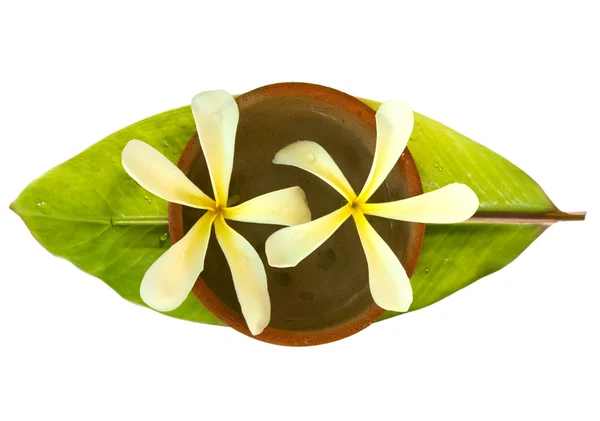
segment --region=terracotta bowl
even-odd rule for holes
[[[275,153],[285,146],[298,140],[311,140],[319,143],[331,154],[357,193],[362,187],[371,167],[376,141],[375,111],[360,101],[340,91],[317,85],[302,83],[280,83],[259,88],[237,97],[240,113],[229,199],[236,197],[242,202],[265,193],[297,185],[305,191],[313,220],[343,206],[343,198],[328,185],[315,176],[296,168],[272,164]],[[321,344],[341,339],[362,330],[378,319],[385,312],[374,303],[369,290],[367,262],[353,221],[350,217],[331,238],[294,268],[279,269],[268,266],[264,245],[268,236],[282,227],[227,221],[254,246],[265,264],[272,307],[271,323],[262,334],[253,337],[248,330],[237,300],[229,268],[215,237],[210,240],[204,271],[195,284],[193,292],[203,304],[221,320],[238,331],[259,340],[281,345],[304,346]],[[421,249],[425,229],[423,225],[368,217],[373,226],[395,252],[409,275],[413,274]],[[371,202],[395,200],[421,194],[422,185],[413,159],[407,148],[386,181],[372,197]],[[188,143],[178,163],[179,168],[206,193],[211,195],[212,189],[205,161],[196,133]],[[203,211],[169,203],[169,227],[172,243],[180,240],[201,215]]]

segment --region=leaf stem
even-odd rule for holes
[[[137,225],[141,226],[160,225],[168,225],[168,216],[115,216],[111,218],[111,226],[128,226]]]
[[[486,223],[509,224],[526,224],[549,225],[559,221],[581,221],[585,220],[586,212],[578,212],[568,213],[557,210],[553,212],[541,213],[532,213],[520,212],[516,213],[508,212],[498,212],[480,211],[475,213],[475,215],[465,222],[470,223]]]

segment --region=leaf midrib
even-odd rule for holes
[[[559,221],[579,221],[584,220],[586,216],[586,212],[577,212],[569,213],[560,211],[543,213],[537,212],[519,212],[477,211],[475,215],[463,223],[476,224],[528,224],[549,225]],[[14,211],[22,216],[44,218],[71,222],[92,224],[109,225],[113,227],[140,226],[159,226],[168,225],[168,216],[150,216],[146,215],[128,216],[115,216],[103,218],[74,217],[36,213],[18,212],[11,203],[10,208]]]
[[[57,215],[52,215],[35,212],[25,212],[18,210],[12,203],[9,208],[22,217],[44,218],[54,220],[101,225],[109,225],[113,227],[130,226],[155,226],[168,225],[168,216],[148,216],[146,215],[130,216],[94,217],[96,218],[86,217],[67,216]]]

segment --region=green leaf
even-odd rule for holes
[[[144,306],[139,294],[140,282],[146,270],[170,245],[167,235],[167,202],[141,189],[124,171],[120,162],[121,151],[130,139],[139,138],[152,145],[175,162],[195,129],[190,107],[186,106],[160,114],[134,124],[111,135],[32,182],[10,206],[24,221],[35,238],[52,254],[67,259],[79,268],[101,279],[127,300]],[[426,192],[453,182],[461,182],[470,186],[478,195],[481,205],[474,222],[455,225],[427,226],[422,253],[412,279],[414,300],[411,311],[430,305],[511,262],[555,220],[584,218],[560,212],[531,178],[508,161],[481,145],[435,121],[415,113],[415,127],[408,146],[415,159]],[[167,315],[202,323],[221,324],[191,293],[182,306]],[[375,109],[379,106],[377,102],[362,100]],[[397,315],[389,311],[381,319]]]
[[[422,252],[417,267],[411,279],[414,295],[411,311],[428,306],[467,286],[475,281],[504,267],[516,258],[554,221],[583,219],[583,215],[563,213],[555,206],[536,182],[519,168],[489,149],[445,126],[425,116],[415,113],[415,125],[407,147],[415,159],[425,193],[455,182],[464,183],[473,189],[480,201],[479,210],[468,223],[449,225],[427,225]],[[368,100],[362,100],[376,111],[381,103]],[[394,312],[386,312],[380,320],[399,315]]]
[[[11,209],[20,215],[37,241],[54,255],[67,259],[80,269],[103,280],[124,298],[134,303],[143,305],[139,291],[141,279],[148,268],[171,245],[168,237],[167,202],[145,191],[126,174],[121,164],[121,152],[128,141],[135,138],[142,139],[156,148],[173,161],[177,161],[185,145],[194,132],[195,127],[190,107],[182,107],[138,122],[107,137],[76,156],[48,172],[30,184],[11,205]],[[178,309],[166,314],[188,320],[214,324],[223,324],[191,294]]]

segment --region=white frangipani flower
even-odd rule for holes
[[[203,268],[212,226],[214,225],[217,240],[224,253],[231,271],[236,293],[246,322],[251,333],[258,336],[269,323],[271,311],[265,268],[259,256],[250,243],[228,225],[226,219],[248,222],[281,225],[294,225],[309,222],[311,217],[304,192],[297,186],[265,194],[233,207],[227,207],[229,188],[234,156],[235,139],[239,116],[238,104],[231,95],[223,91],[213,91],[197,94],[192,101],[192,110],[196,124],[199,140],[206,159],[215,197],[215,201],[200,190],[172,163],[153,147],[139,140],[131,140],[122,151],[122,164],[128,174],[146,190],[168,201],[192,207],[206,210],[205,214],[200,218],[185,236],[162,255],[145,273],[140,290],[142,300],[149,306],[159,311],[169,311],[178,307],[186,299]]]
[[[352,215],[366,256],[369,270],[369,285],[375,303],[384,309],[403,312],[408,310],[412,302],[412,290],[409,278],[397,257],[391,249],[372,227],[364,216],[366,214],[404,221],[427,223],[458,223],[470,218],[477,210],[479,203],[477,196],[467,185],[455,183],[448,185],[438,190],[403,200],[374,204],[366,203],[392,170],[406,146],[412,131],[414,122],[413,112],[406,103],[400,100],[392,100],[382,104],[376,114],[377,141],[373,164],[362,191],[357,196],[336,163],[323,147],[312,141],[299,141],[284,148],[276,154],[273,163],[293,166],[309,171],[329,184],[349,202],[345,206],[314,221],[279,230],[269,237],[265,246],[269,265],[276,267],[293,267],[314,251],[338,229],[346,219]]]

